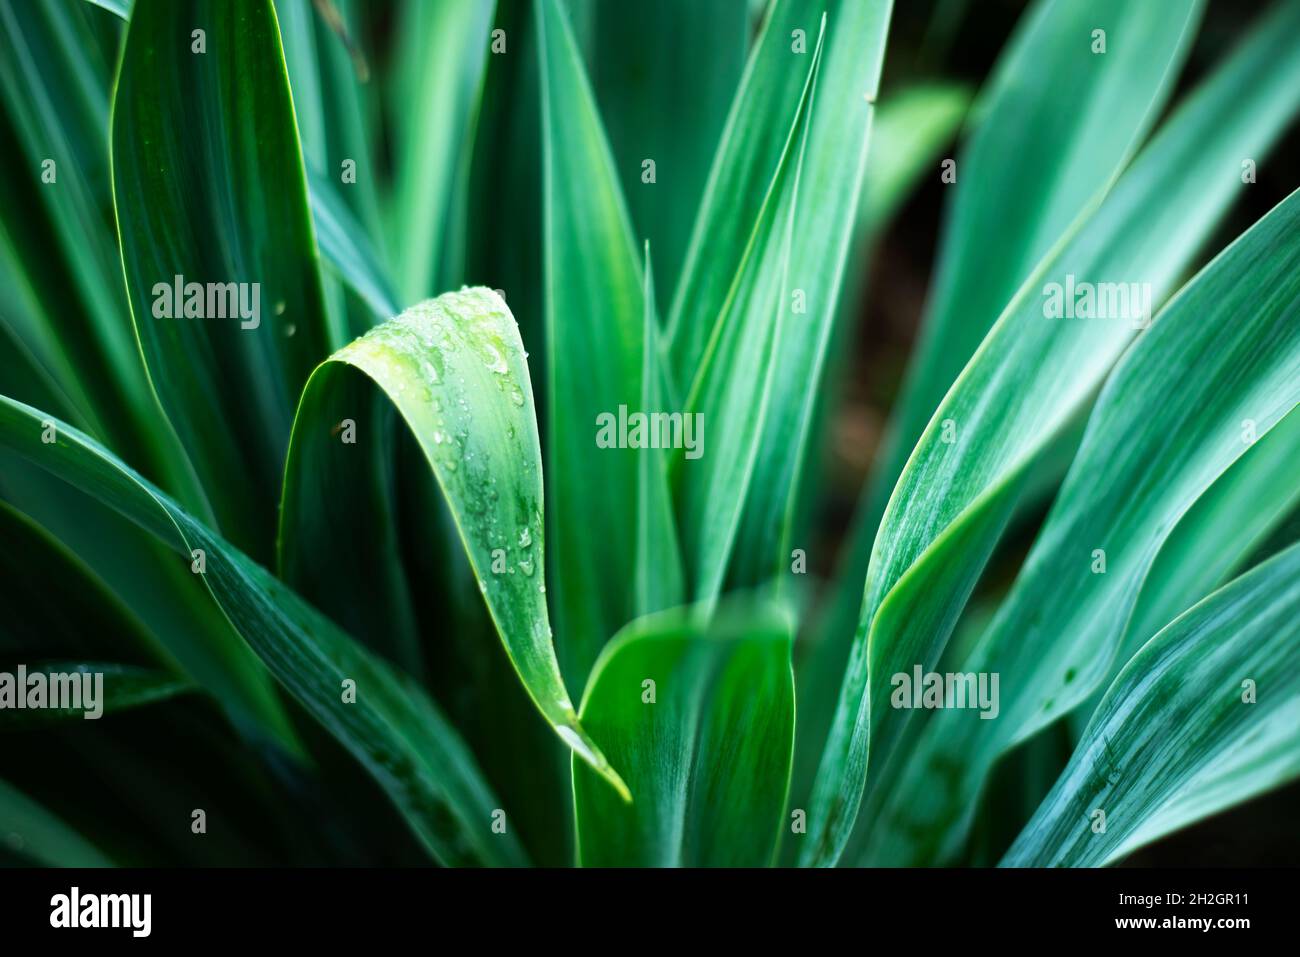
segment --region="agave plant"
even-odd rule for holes
[[[46,864],[435,862],[446,865],[1108,864],[1178,828],[1300,776],[1300,197],[1293,193],[1233,239],[1218,226],[1251,189],[1300,106],[1300,1],[1282,0],[1179,86],[1203,11],[1200,0],[1038,0],[1029,7],[976,99],[950,81],[903,84],[876,100],[892,12],[889,0],[662,3],[274,0],[0,0],[4,165],[0,380],[0,733],[0,858]],[[837,566],[828,555],[823,459],[872,246],[920,177],[942,184],[947,212],[919,339]]]

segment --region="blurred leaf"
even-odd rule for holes
[[[945,225],[932,296],[894,417],[890,445],[873,480],[875,496],[883,501],[930,415],[1016,290],[1072,223],[1095,206],[1156,121],[1173,88],[1201,17],[1201,0],[1170,0],[1156,4],[1134,4],[1119,0],[1079,3],[1068,0],[1040,0],[1022,21],[977,104],[973,133],[956,161],[956,184]],[[1094,30],[1105,30],[1105,53],[1094,53]]]
[[[405,303],[420,300],[462,279],[468,169],[489,52],[495,4],[489,0],[439,0],[433,3],[417,0],[400,6],[393,83],[395,118],[394,140],[395,188],[389,208],[391,248],[400,252],[401,274],[398,288]]]
[[[473,759],[451,727],[418,687],[364,650],[270,574],[194,520],[176,504],[97,443],[71,427],[57,423],[57,443],[41,442],[43,413],[0,396],[0,444],[90,494],[148,531],[187,559],[198,549],[205,553],[204,581],[232,624],[290,693],[368,770],[398,808],[430,854],[444,864],[496,863],[517,865],[526,861],[512,834],[491,834],[491,813],[499,804],[482,781]],[[355,681],[355,702],[344,702],[344,680]]]
[[[114,102],[112,167],[123,261],[137,332],[153,386],[205,484],[223,533],[257,559],[271,554],[275,503],[295,400],[313,365],[328,351],[328,331],[299,144],[275,17],[269,1],[137,0],[128,29]],[[254,315],[248,318],[159,318],[158,309],[172,299],[177,282],[225,285]],[[191,53],[197,29],[205,30],[206,53]],[[172,301],[175,316],[191,301],[185,292],[185,302]],[[220,295],[208,296],[202,312],[211,311]]]
[[[924,744],[912,752],[926,757],[910,767],[882,823],[881,840],[909,860],[932,861],[959,840],[983,779],[999,754],[1068,712],[1109,676],[1143,584],[1171,530],[1202,494],[1250,448],[1240,432],[1243,418],[1253,419],[1263,437],[1300,403],[1300,326],[1294,320],[1300,305],[1300,195],[1298,191],[1258,222],[1184,287],[1122,360],[1103,388],[1076,458],[1012,590],[961,670],[1002,675],[1000,714],[995,722],[957,711],[937,711],[927,723]]]
[[[575,811],[578,823],[579,863],[586,866],[769,866],[781,832],[793,740],[794,704],[790,654],[793,621],[774,606],[754,609],[723,609],[711,625],[700,610],[676,610],[636,620],[611,640],[593,671],[582,705],[581,718],[607,744],[612,758],[626,772],[635,802],[621,804],[589,770],[574,762]]]
[[[681,605],[685,592],[681,562],[668,479],[669,449],[642,449],[638,450],[637,531],[637,551],[635,567],[635,612],[637,617]],[[641,380],[641,410],[656,410],[665,408],[660,325],[656,309],[655,282],[647,241],[645,256],[643,362]]]
[[[392,316],[400,311],[387,268],[382,264],[377,251],[369,241],[366,232],[329,182],[310,174],[310,202],[322,254],[326,262],[348,288],[364,302],[374,316],[384,318]],[[351,330],[359,333],[365,329],[355,329],[355,319]]]
[[[0,497],[21,507],[21,512],[0,501],[0,525],[7,548],[0,559],[4,580],[0,602],[13,609],[0,626],[0,645],[13,644],[30,660],[40,657],[107,659],[156,667],[185,675],[208,692],[247,742],[301,762],[306,756],[267,670],[234,630],[190,566],[132,522],[26,460],[0,448]]]
[[[883,229],[926,171],[938,165],[939,152],[952,141],[971,103],[971,90],[958,84],[933,82],[885,92],[876,111],[870,135],[870,147],[856,228],[856,237],[859,242]],[[845,279],[853,286],[855,277],[848,275]],[[850,262],[862,261],[851,256]]]
[[[637,239],[651,242],[657,262],[657,294],[669,299],[681,268],[710,165],[745,64],[748,40],[748,12],[745,0],[664,0],[651,4],[586,1],[592,23],[588,70]],[[654,182],[643,182],[645,159],[654,161]]]
[[[185,680],[167,672],[114,663],[82,662],[42,662],[26,666],[26,676],[42,673],[53,688],[54,676],[91,674],[102,675],[102,696],[94,702],[100,716],[88,719],[89,706],[83,696],[81,708],[59,709],[51,706],[34,710],[7,710],[0,717],[0,733],[32,729],[45,725],[90,720],[100,720],[109,715],[165,701],[195,689]]]
[[[1125,176],[1100,210],[1068,237],[1023,286],[937,412],[902,475],[877,537],[857,634],[831,739],[824,755],[813,827],[828,826],[843,842],[853,821],[865,779],[868,721],[878,781],[891,780],[885,760],[912,715],[888,710],[888,675],[934,661],[1014,507],[1036,460],[1086,404],[1134,332],[1129,321],[1046,320],[1044,282],[1065,283],[1070,275],[1089,282],[1150,283],[1152,308],[1164,299],[1224,210],[1242,188],[1239,161],[1243,150],[1262,155],[1294,111],[1298,87],[1279,48],[1287,41],[1263,28],[1183,106]],[[823,844],[816,853],[834,859],[844,845]],[[875,685],[868,717],[865,692],[868,671]]]
[[[124,20],[129,19],[130,11],[130,7],[133,0],[88,0],[88,2],[112,13]]]
[[[289,454],[281,516],[281,566],[284,578],[351,632],[389,651],[398,662],[417,640],[408,592],[423,585],[406,580],[391,517],[364,505],[384,501],[392,462],[369,452],[372,441],[390,447],[391,428],[356,446],[354,434],[372,428],[386,404],[394,406],[418,443],[445,498],[503,644],[533,701],[560,737],[623,793],[623,783],[579,723],[556,662],[546,604],[541,460],[528,370],[516,327],[504,302],[488,289],[450,293],[410,309],[339,351],[316,371],[305,389]]]
[[[387,272],[374,248],[380,237],[376,184],[377,170],[370,153],[363,107],[362,78],[348,48],[355,19],[350,16],[350,5],[340,0],[329,0],[327,8],[317,0],[275,0],[296,117],[309,181],[311,205],[322,255],[363,302],[348,298],[332,274],[321,277],[330,321],[330,347],[337,349],[375,323],[394,315],[400,308],[381,306],[374,296],[380,290],[388,294]],[[331,23],[325,11],[339,18],[338,24]]]
[[[0,779],[0,820],[4,821],[4,847],[0,849],[14,851],[45,867],[112,867],[113,862],[60,819],[4,781]]]
[[[1002,861],[1005,866],[1096,866],[1106,864],[1161,836],[1300,775],[1300,546],[1293,546],[1214,593],[1170,624],[1142,647],[1111,685],[1060,780]],[[1093,831],[1098,808],[1105,813],[1105,831]]]

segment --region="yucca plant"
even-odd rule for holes
[[[1217,227],[1255,183],[1300,106],[1300,1],[1280,0],[1229,49],[1217,38],[1194,84],[1175,94],[1203,12],[1200,0],[1039,0],[1029,7],[977,99],[941,76],[916,75],[876,102],[892,12],[889,0],[662,3],[279,0],[0,0],[4,161],[0,382],[0,735],[0,855],[43,864],[438,862],[445,865],[1100,864],[1300,775],[1300,411],[1300,197],[1293,193],[1233,240]],[[834,575],[827,532],[823,460],[872,246],[920,176],[942,184],[947,213],[920,336]],[[52,695],[68,675],[103,693],[72,708]]]

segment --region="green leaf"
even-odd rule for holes
[[[1144,583],[1127,632],[1133,644],[1121,658],[1125,662],[1141,644],[1182,611],[1243,570],[1241,566],[1276,527],[1292,512],[1300,498],[1300,489],[1295,480],[1295,462],[1300,459],[1300,415],[1291,412],[1266,433],[1254,438],[1241,429],[1247,449],[1185,513],[1165,542]]]
[[[919,753],[926,755],[901,785],[881,833],[896,839],[923,832],[936,844],[908,850],[923,857],[950,850],[961,833],[982,780],[998,755],[1069,711],[1110,675],[1143,584],[1171,530],[1213,483],[1250,449],[1241,432],[1242,419],[1253,419],[1264,436],[1300,403],[1300,326],[1293,320],[1300,305],[1300,194],[1296,192],[1251,228],[1182,289],[1118,365],[1099,397],[1078,454],[1012,590],[961,670],[1001,674],[1000,716],[992,722],[954,711],[934,712]],[[934,790],[938,775],[945,781],[941,793]]]
[[[694,379],[729,296],[734,277],[741,269],[772,184],[785,160],[792,118],[798,114],[806,94],[807,80],[820,36],[817,12],[793,0],[778,0],[770,10],[752,50],[715,155],[670,310],[668,324],[670,372],[675,388],[684,390]],[[795,53],[792,30],[802,30],[804,53]]]
[[[82,697],[82,707],[65,709],[50,707],[34,710],[5,710],[0,716],[0,732],[26,730],[48,725],[89,720],[100,720],[105,716],[165,701],[195,689],[188,681],[163,671],[113,663],[81,662],[70,663],[44,662],[26,666],[25,672],[29,679],[37,673],[43,674],[49,687],[68,676],[84,688],[84,680],[75,676],[89,674],[93,681],[102,681],[92,710],[86,698]]]
[[[882,94],[872,126],[867,166],[857,224],[857,242],[861,244],[883,228],[919,182],[924,173],[938,166],[939,152],[952,141],[970,105],[971,93],[965,86],[949,83],[929,82]]]
[[[111,867],[114,863],[66,823],[4,781],[0,779],[0,820],[4,821],[7,844],[6,850],[13,850],[45,867]]]
[[[589,0],[584,5],[592,24],[588,55],[588,69],[637,238],[647,240],[655,251],[658,295],[670,299],[681,268],[710,165],[745,64],[750,15],[745,0],[714,0],[703,4],[686,0],[661,0],[655,4],[611,3]],[[653,182],[644,182],[646,159],[655,162]]]
[[[967,123],[975,131],[957,157],[956,176],[926,316],[889,424],[856,508],[840,579],[845,584],[826,628],[834,635],[847,634],[861,606],[860,585],[866,578],[874,542],[889,496],[927,420],[1020,285],[1072,224],[1089,214],[1155,121],[1171,91],[1200,16],[1200,0],[1141,5],[1112,0],[1096,4],[1041,0],[1025,15]],[[1107,53],[1092,54],[1092,29],[1106,30]],[[1061,64],[1070,64],[1065,77],[1056,75]]]
[[[1071,225],[1094,208],[1157,120],[1173,88],[1201,17],[1202,0],[1136,4],[1115,0],[1087,3],[1041,0],[1025,16],[975,108],[974,133],[956,160],[956,176],[929,306],[869,492],[869,518],[877,518],[907,457],[937,405],[1022,282]],[[1095,53],[1095,30],[1104,30],[1105,53]]]
[[[0,0],[0,96],[0,150],[12,164],[10,188],[0,193],[0,252],[6,260],[7,295],[0,321],[49,385],[64,397],[80,423],[117,448],[122,455],[204,514],[206,507],[179,443],[168,427],[159,427],[157,409],[130,325],[111,210],[111,185],[106,162],[111,66],[105,55],[121,23],[101,11],[80,2]],[[7,359],[0,361],[0,392],[15,394]]]
[[[112,168],[122,256],[136,330],[154,388],[204,482],[223,533],[255,558],[270,557],[276,498],[294,403],[314,364],[328,352],[328,330],[299,143],[275,16],[269,1],[138,0],[128,27],[112,113]],[[177,317],[191,300],[174,301],[177,276],[185,284],[238,284],[238,304],[211,295],[202,312],[236,314],[233,318],[160,318],[168,299]],[[207,53],[196,53],[194,30],[202,30]]]
[[[619,418],[621,407],[635,412],[640,399],[643,362],[643,278],[612,159],[568,23],[556,0],[543,0],[535,6],[541,66],[544,156],[544,285],[548,391],[547,466],[558,642],[565,675],[572,682],[582,682],[606,639],[631,618],[638,529],[625,518],[637,502],[638,449],[600,447],[597,436],[604,416]]]
[[[609,643],[593,671],[582,705],[581,718],[608,746],[612,758],[625,771],[636,801],[621,804],[589,770],[574,762],[574,789],[581,866],[765,866],[771,863],[781,833],[793,742],[794,704],[790,654],[793,620],[774,605],[750,609],[723,608],[711,623],[701,608],[674,610],[634,621]]]
[[[388,271],[359,221],[339,196],[332,183],[313,174],[309,176],[311,186],[310,203],[322,255],[335,274],[364,302],[374,316],[385,318],[395,315],[400,309]]]
[[[15,452],[54,475],[78,487],[143,528],[178,553],[178,562],[189,562],[196,549],[203,552],[206,568],[203,579],[232,625],[297,701],[367,769],[401,812],[428,852],[444,864],[518,864],[526,862],[513,835],[491,834],[491,813],[499,806],[454,730],[418,687],[366,651],[266,571],[218,537],[91,438],[58,422],[56,443],[41,442],[43,413],[0,396],[0,446]],[[344,702],[344,680],[355,681],[355,702]]]
[[[461,280],[468,169],[489,51],[495,4],[481,0],[442,0],[433,4],[418,0],[404,4],[399,13],[393,82],[394,108],[409,120],[396,124],[394,145],[395,187],[388,209],[393,251],[400,251],[401,272],[399,288],[403,301],[415,302]]]
[[[393,539],[392,517],[352,506],[380,498],[391,464],[369,452],[370,443],[388,444],[393,428],[380,426],[380,415],[391,405],[415,438],[447,502],[464,549],[507,652],[533,702],[562,739],[624,795],[625,786],[578,721],[556,661],[546,603],[541,460],[530,379],[518,331],[505,303],[489,289],[454,292],[411,308],[341,350],[320,366],[304,390],[287,464],[281,518],[281,567],[284,578],[353,633],[380,643],[391,633],[409,645],[419,639],[413,632],[408,592],[422,583],[407,581]],[[354,444],[357,432],[365,435],[365,445]]]
[[[8,450],[0,449],[0,496],[22,510],[0,503],[0,538],[9,546],[0,561],[5,584],[0,590],[12,611],[0,626],[0,645],[15,644],[28,660],[53,656],[69,659],[108,660],[151,666],[184,676],[207,691],[246,740],[261,748],[270,745],[299,762],[307,759],[268,671],[233,629],[191,566],[126,518],[104,508],[96,500]]]
[[[777,352],[786,322],[794,321],[785,305],[790,300],[792,284],[789,271],[794,251],[794,229],[799,206],[800,184],[814,107],[814,94],[824,46],[826,22],[824,17],[809,64],[803,95],[794,114],[780,162],[767,191],[686,402],[686,408],[694,420],[694,448],[685,448],[674,455],[672,480],[678,490],[684,563],[695,599],[705,604],[717,599],[742,526],[743,509],[755,472],[779,358]]]
[[[1300,459],[1300,414],[1292,412],[1257,441],[1206,490],[1183,516],[1164,543],[1147,576],[1110,672],[1089,700],[1075,709],[1070,719],[1080,733],[1095,710],[1103,692],[1118,671],[1148,639],[1181,612],[1248,567],[1257,550],[1265,545],[1272,535],[1285,531],[1285,521],[1300,501],[1300,488],[1295,481],[1294,462]],[[1243,442],[1250,437],[1243,428]]]
[[[669,449],[639,449],[637,505],[637,549],[635,571],[635,607],[637,617],[680,605],[684,601],[685,589],[670,489],[668,483]],[[645,251],[643,363],[641,381],[641,410],[657,410],[664,407],[663,360],[659,319],[656,310],[655,285],[648,240]]]
[[[900,715],[887,707],[890,674],[935,662],[1035,463],[1086,405],[1135,330],[1128,321],[1045,320],[1044,284],[1065,283],[1071,274],[1086,282],[1150,282],[1152,307],[1163,300],[1240,188],[1240,156],[1264,154],[1297,106],[1296,50],[1282,38],[1275,18],[1264,25],[1170,120],[1097,212],[1060,244],[1023,286],[941,405],[902,475],[877,536],[861,616],[835,722],[824,756],[809,830],[827,827],[824,838],[809,842],[809,853],[824,861],[838,857],[855,816],[865,780],[868,728],[873,755],[885,760],[912,712]],[[888,781],[887,764],[872,773]],[[868,715],[867,674],[873,683]],[[1277,15],[1295,17],[1291,5]]]
[[[735,551],[733,581],[753,585],[790,569],[791,552],[802,529],[798,509],[806,491],[804,469],[810,457],[814,418],[853,235],[856,229],[886,38],[892,11],[892,0],[857,0],[829,5],[816,97],[812,104],[784,290],[776,307],[784,313],[775,338],[768,404]],[[788,42],[780,57],[788,58]]]
[[[1111,685],[1062,776],[1002,861],[1003,866],[1102,866],[1161,836],[1300,775],[1300,545],[1295,545],[1222,588],[1174,621],[1142,647]],[[1094,830],[1097,809],[1105,812],[1105,830]]]
[[[375,295],[392,289],[374,246],[380,235],[375,165],[370,153],[364,116],[362,83],[368,78],[368,65],[351,37],[351,5],[341,0],[326,5],[308,0],[275,0],[308,180],[312,211],[323,257],[360,301],[348,298],[333,274],[322,277],[330,325],[330,348],[339,348],[356,335],[400,310]]]
[[[88,0],[89,3],[104,9],[124,20],[129,19],[130,11],[130,7],[133,0]]]

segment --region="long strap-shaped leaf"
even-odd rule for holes
[[[626,787],[579,723],[557,664],[547,612],[541,459],[530,378],[517,328],[504,302],[493,291],[479,288],[450,293],[412,308],[339,351],[316,370],[304,391],[287,462],[281,520],[281,565],[285,579],[351,631],[364,635],[409,629],[404,592],[421,584],[406,581],[393,543],[390,516],[367,513],[359,506],[375,499],[358,491],[374,481],[387,482],[369,451],[390,441],[391,432],[372,432],[358,445],[355,434],[380,427],[379,413],[393,406],[416,440],[446,500],[502,642],[531,698],[562,739],[626,796]],[[363,617],[378,594],[382,622]]]
[[[351,292],[362,300],[373,315],[382,319],[399,313],[398,298],[387,270],[362,225],[339,196],[332,183],[311,173],[309,180],[311,191],[310,201],[322,256]],[[351,328],[357,332],[358,317],[349,312]]]
[[[685,391],[695,377],[730,291],[734,275],[740,270],[769,191],[786,154],[791,118],[799,110],[819,33],[817,11],[794,0],[777,0],[766,13],[763,27],[748,60],[712,166],[668,317],[670,371],[675,388]]]
[[[282,23],[285,59],[290,76],[309,181],[310,202],[322,257],[348,288],[380,320],[400,312],[393,281],[374,242],[378,224],[373,172],[364,165],[366,154],[354,62],[344,53],[344,41],[323,26],[311,0],[285,0],[276,7]],[[338,301],[337,289],[327,289],[331,341],[340,346],[372,324],[361,320],[349,303]],[[341,174],[347,161],[357,164],[355,180],[348,180],[347,193],[341,193],[328,177]],[[131,18],[128,0],[107,0],[99,5],[127,22]]]
[[[942,404],[899,481],[876,542],[859,625],[812,808],[807,860],[835,860],[851,827],[865,782],[868,727],[873,754],[883,758],[907,722],[888,707],[889,676],[918,664],[932,665],[1016,502],[1019,487],[1033,462],[1087,402],[1135,331],[1133,320],[1047,320],[1042,292],[1048,281],[1064,284],[1071,274],[1081,281],[1150,283],[1151,303],[1162,302],[1223,210],[1243,187],[1238,173],[1242,151],[1262,156],[1296,106],[1295,51],[1277,27],[1297,15],[1291,5],[1272,19],[1180,110],[1119,183],[1105,204],[1043,263],[1012,302]],[[1205,130],[1222,131],[1226,121],[1234,132],[1207,139]],[[867,675],[874,682],[868,706]]]
[[[1122,0],[1040,0],[1024,19],[982,96],[974,133],[956,159],[955,176],[931,300],[886,439],[857,515],[857,568],[866,569],[871,541],[894,483],[931,414],[991,326],[1033,268],[1117,176],[1161,113],[1194,37],[1203,5],[1199,0],[1133,4]]]
[[[403,111],[406,122],[397,125],[394,149],[396,185],[388,209],[393,252],[400,251],[400,292],[405,302],[415,302],[460,280],[463,237],[456,234],[464,228],[468,167],[488,60],[495,5],[494,0],[440,0],[431,4],[417,0],[399,6],[392,86],[396,93],[393,109]]]
[[[772,395],[778,360],[777,351],[786,324],[794,320],[786,306],[791,294],[790,267],[801,186],[827,23],[823,17],[803,89],[775,174],[769,184],[687,398],[686,407],[695,418],[695,449],[675,453],[673,482],[678,489],[684,563],[696,599],[707,604],[720,594],[742,521],[745,500],[756,477],[755,468]],[[737,375],[735,370],[753,370],[747,375]]]
[[[526,861],[513,835],[491,833],[492,811],[498,806],[456,733],[419,688],[375,658],[265,570],[222,540],[91,438],[56,421],[57,442],[42,442],[44,413],[0,396],[0,446],[18,453],[140,525],[179,553],[177,562],[204,562],[203,580],[230,621],[276,677],[313,716],[374,776],[433,856],[447,864],[491,863],[518,864]]]
[[[582,703],[582,718],[608,745],[611,755],[626,772],[637,801],[622,805],[590,771],[574,762],[574,788],[580,864],[591,866],[767,866],[771,862],[781,829],[793,747],[794,703],[790,655],[793,620],[778,608],[764,605],[755,608],[723,606],[711,623],[707,608],[679,609],[636,620],[611,641],[595,666]]]
[[[1128,663],[1107,692],[1064,773],[1001,863],[1011,866],[1085,866],[1105,864],[1169,832],[1300,775],[1300,545],[1294,545],[1206,598],[1151,639]]]
[[[592,83],[637,237],[650,241],[656,257],[657,292],[668,302],[681,269],[708,172],[744,66],[750,37],[750,6],[749,0],[660,0],[654,4],[610,3],[599,0],[569,0],[566,4],[582,43]],[[654,162],[652,177],[646,159]]]
[[[104,55],[119,24],[109,14],[82,3],[0,1],[0,150],[9,187],[0,194],[0,244],[16,289],[6,288],[0,320],[38,370],[45,373],[80,422],[202,514],[206,506],[180,444],[170,428],[158,426],[158,411],[131,329],[113,221],[111,215],[111,185],[106,166],[112,65]],[[14,357],[0,358],[0,392],[16,394],[8,371]],[[20,223],[21,236],[9,231]]]
[[[794,223],[785,295],[777,307],[785,312],[774,346],[770,393],[757,456],[737,538],[734,581],[755,585],[781,569],[788,569],[814,415],[839,304],[839,297],[857,217],[893,0],[856,0],[828,6],[824,49],[809,128],[800,195]]]
[[[269,0],[138,0],[128,25],[113,107],[112,170],[123,263],[136,330],[154,388],[204,482],[223,533],[256,559],[270,559],[276,498],[295,401],[312,368],[328,351],[328,332],[301,153],[275,15]]]
[[[956,711],[936,712],[916,775],[902,790],[894,813],[924,827],[937,840],[955,840],[981,781],[998,754],[1069,711],[1107,677],[1147,575],[1170,531],[1203,493],[1250,448],[1241,431],[1246,419],[1264,436],[1300,402],[1300,194],[1294,193],[1241,237],[1181,291],[1119,365],[1100,396],[1077,457],[1013,589],[962,670],[1002,675],[999,719],[986,722]],[[928,800],[918,798],[940,774],[946,785]]]
[[[641,450],[638,465],[637,516],[637,553],[635,567],[635,609],[637,618],[682,604],[686,592],[668,478],[671,450],[650,448]],[[664,381],[661,328],[656,309],[655,280],[647,241],[644,282],[643,357],[641,392],[641,409],[660,410],[667,390]]]
[[[541,70],[544,165],[544,282],[549,425],[547,461],[558,639],[565,672],[570,681],[583,682],[604,641],[633,617],[632,588],[636,550],[636,526],[626,519],[636,504],[638,457],[643,450],[598,445],[598,431],[606,415],[618,419],[622,410],[639,411],[643,360],[643,277],[616,172],[573,36],[558,0],[542,0],[535,7]]]
[[[1296,482],[1296,462],[1300,460],[1300,413],[1294,410],[1263,436],[1253,435],[1248,423],[1242,430],[1242,438],[1250,447],[1191,507],[1165,541],[1143,585],[1127,629],[1126,642],[1106,683],[1143,643],[1184,610],[1239,573],[1259,545],[1291,514],[1300,500],[1300,482]],[[1090,712],[1080,717],[1085,724]]]
[[[841,585],[826,623],[828,656],[841,664],[861,605],[860,587],[866,576],[883,512],[902,469],[925,424],[966,361],[1031,270],[1078,218],[1086,216],[1160,113],[1196,30],[1200,3],[1162,4],[1087,3],[1076,0],[1040,0],[1022,21],[972,115],[973,134],[957,158],[935,287],[894,413],[855,510],[839,577]],[[1072,65],[1065,76],[1033,81],[1045,63]],[[1106,31],[1106,53],[1093,53],[1093,28]]]

